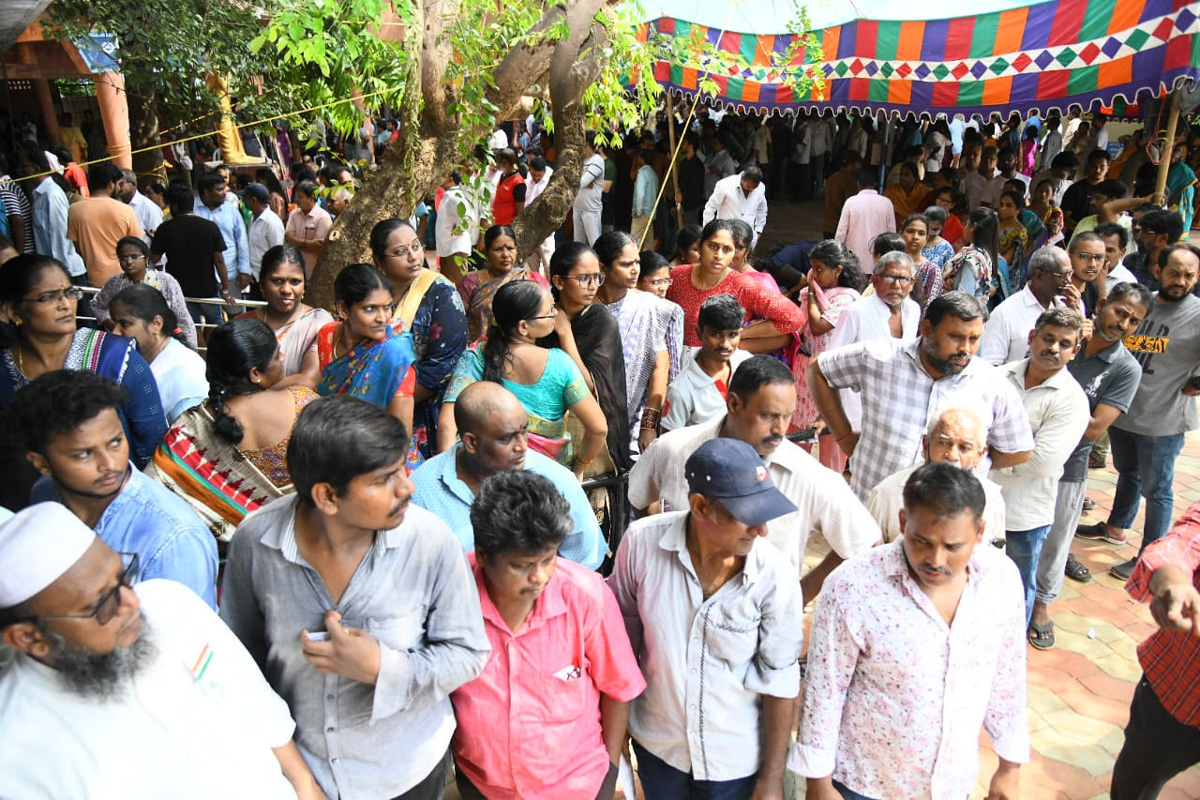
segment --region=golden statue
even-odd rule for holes
[[[206,76],[206,90],[218,99],[220,110],[220,121],[216,131],[222,160],[225,164],[234,165],[262,163],[262,159],[248,156],[246,152],[239,132],[234,120],[227,80],[222,76],[210,72]]]

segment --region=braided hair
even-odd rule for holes
[[[214,419],[214,431],[221,438],[234,445],[240,444],[245,434],[241,424],[227,413],[225,405],[229,399],[263,391],[265,387],[257,385],[250,380],[251,369],[257,368],[260,372],[266,372],[278,351],[278,344],[274,332],[264,323],[254,318],[234,318],[217,327],[210,336],[208,344],[206,376],[210,386],[209,403]]]

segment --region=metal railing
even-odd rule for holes
[[[185,303],[215,306],[224,311],[231,309],[239,309],[238,314],[252,308],[262,308],[267,306],[267,302],[242,298],[229,303],[220,298],[198,298],[184,297]],[[194,326],[198,334],[203,330],[215,329],[221,323],[197,322],[193,321]],[[98,321],[95,316],[76,315],[77,322],[89,323],[94,326]],[[88,286],[80,286],[81,291],[88,296],[94,296],[99,293],[100,289]],[[222,322],[226,321],[232,317],[222,312]],[[203,346],[199,346],[198,351],[203,354],[207,348]]]

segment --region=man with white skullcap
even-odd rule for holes
[[[291,737],[294,725],[282,700],[272,692],[248,653],[203,601],[182,584],[160,579],[137,585],[138,558],[115,552],[60,503],[43,503],[30,506],[0,526],[0,639],[11,662],[0,676],[0,793],[6,798],[82,797],[171,798],[303,798],[322,797]]]

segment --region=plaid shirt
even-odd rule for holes
[[[1192,634],[1159,629],[1138,647],[1139,660],[1148,682],[1165,709],[1182,724],[1195,727],[1200,725],[1200,639]],[[1200,501],[1192,504],[1168,534],[1145,549],[1125,589],[1136,601],[1145,602],[1151,601],[1150,580],[1155,570],[1166,565],[1172,565],[1193,575],[1193,585],[1200,589]]]
[[[857,389],[863,397],[862,434],[854,452],[851,487],[864,502],[872,488],[892,473],[920,462],[921,442],[930,422],[946,409],[965,408],[977,413],[988,433],[988,444],[1005,453],[1028,451],[1034,448],[1031,427],[1021,398],[1014,387],[992,365],[973,357],[962,372],[934,380],[920,363],[919,350],[922,340],[872,340],[825,352],[818,357],[819,368],[832,387]],[[990,465],[985,457],[978,470],[985,475]]]

